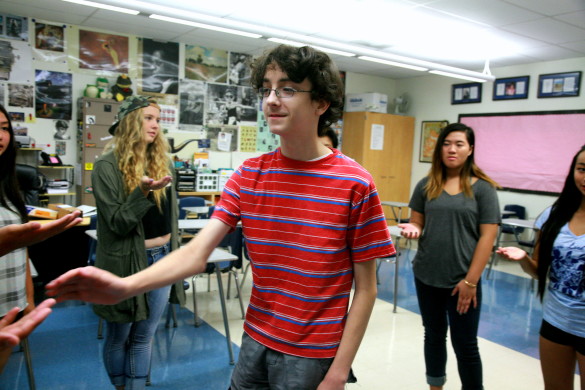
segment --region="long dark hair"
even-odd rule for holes
[[[20,192],[16,172],[16,155],[17,149],[12,126],[9,115],[4,106],[0,105],[0,112],[4,114],[8,122],[8,129],[10,136],[10,141],[4,153],[0,155],[0,205],[21,215],[22,223],[28,221],[26,209],[22,196]],[[8,201],[12,203],[16,210],[10,207]]]
[[[451,133],[456,131],[460,131],[465,133],[467,141],[472,149],[471,153],[468,157],[460,173],[460,181],[463,192],[466,196],[472,198],[473,194],[470,182],[470,178],[474,176],[487,182],[496,188],[499,188],[498,184],[493,180],[482,170],[477,166],[474,160],[475,140],[474,132],[472,128],[462,123],[451,123],[442,129],[437,140],[433,154],[431,168],[428,174],[429,178],[425,187],[426,196],[430,200],[437,198],[442,192],[447,177],[446,170],[442,157],[443,144],[447,136]]]
[[[553,244],[563,226],[570,221],[572,217],[579,208],[583,200],[583,195],[576,186],[574,176],[578,156],[585,151],[585,145],[583,145],[573,158],[564,186],[560,195],[551,208],[550,216],[544,224],[541,231],[538,255],[538,266],[537,270],[538,278],[538,292],[542,301],[544,294],[548,272],[550,268],[552,257]]]

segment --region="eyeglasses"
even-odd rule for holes
[[[258,96],[262,98],[262,97],[266,98],[270,96],[271,92],[274,91],[277,97],[282,98],[289,98],[293,97],[295,93],[300,92],[312,92],[314,91],[298,90],[291,87],[283,87],[274,89],[262,87],[258,89]]]

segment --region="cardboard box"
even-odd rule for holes
[[[31,218],[50,219],[57,219],[57,215],[58,215],[57,211],[48,208],[44,208],[33,206],[27,205],[26,207],[28,212],[28,216]]]
[[[361,111],[365,111],[383,113],[387,113],[388,98],[387,95],[379,93],[366,93],[362,94],[347,94],[346,96],[345,111],[350,112]]]
[[[57,213],[57,219],[69,214],[70,214],[78,209],[81,213],[80,217],[83,217],[83,212],[77,208],[69,205],[63,204],[49,204],[48,206],[50,210],[56,211]]]

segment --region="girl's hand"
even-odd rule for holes
[[[527,255],[526,251],[516,247],[499,247],[496,252],[496,253],[505,258],[509,260],[518,261],[519,261],[526,257]]]
[[[166,187],[172,180],[171,176],[168,175],[158,180],[155,180],[146,176],[142,177],[140,185],[140,189],[146,194],[151,191],[158,190]]]
[[[475,308],[477,307],[476,287],[472,287],[466,284],[464,280],[461,280],[452,291],[452,296],[458,294],[457,311],[459,314],[463,314],[467,313],[471,305]]]
[[[402,229],[401,234],[404,237],[410,239],[415,239],[420,237],[420,229],[416,226],[410,223],[407,223],[403,224],[398,224],[397,226]]]

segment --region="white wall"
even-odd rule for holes
[[[413,160],[413,172],[411,180],[411,192],[416,183],[427,174],[431,164],[419,162],[419,152],[422,121],[437,120],[447,120],[451,122],[456,122],[459,114],[472,113],[489,113],[585,109],[585,93],[581,92],[580,96],[576,97],[552,98],[540,99],[536,98],[538,81],[538,75],[542,74],[575,71],[585,71],[585,58],[545,62],[492,69],[492,73],[498,78],[530,75],[529,98],[525,99],[505,101],[492,101],[493,82],[487,82],[482,85],[482,103],[451,105],[451,85],[466,82],[451,78],[432,75],[396,81],[396,96],[406,93],[410,98],[411,103],[407,114],[415,117],[415,134]],[[499,197],[501,208],[506,204],[519,204],[527,207],[528,218],[534,218],[545,208],[553,203],[556,197],[504,191],[499,191]],[[581,90],[585,85],[585,81],[581,81]],[[585,133],[583,139],[585,144]]]

